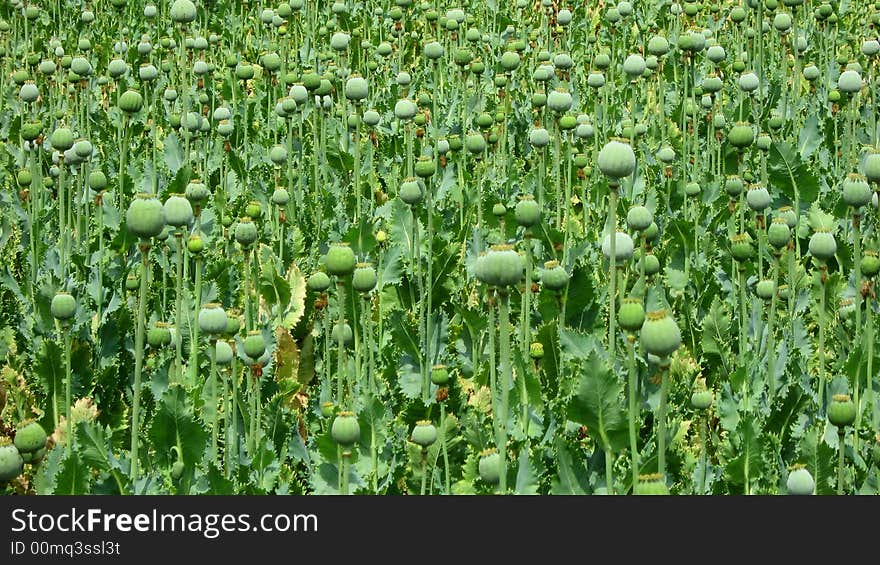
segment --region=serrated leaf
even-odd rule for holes
[[[802,160],[795,148],[788,142],[777,142],[772,145],[769,154],[768,169],[770,185],[779,190],[793,202],[798,201],[804,203],[814,202],[819,195],[819,181],[816,176]]]
[[[725,467],[725,476],[732,483],[738,485],[746,485],[746,491],[750,490],[746,482],[750,483],[762,475],[763,461],[761,455],[765,439],[756,426],[754,420],[747,418],[742,418],[739,423],[736,433],[729,438],[724,450],[727,461]]]
[[[149,437],[155,449],[155,459],[161,465],[171,465],[175,458],[170,448],[180,445],[183,460],[187,464],[200,461],[208,439],[208,433],[204,424],[198,421],[194,415],[191,407],[187,402],[187,396],[185,390],[179,386],[170,386],[162,398],[149,431]]]
[[[569,359],[587,359],[594,353],[597,343],[596,338],[593,336],[566,329],[562,329],[559,333],[559,344],[564,358]]]
[[[819,495],[833,495],[836,491],[836,472],[835,467],[837,456],[835,450],[824,441],[820,427],[814,426],[804,435],[799,445],[800,451],[799,461],[805,465],[815,481],[815,492]]]
[[[730,315],[727,307],[717,294],[714,298],[708,311],[702,322],[702,349],[705,354],[710,353],[722,356],[723,352],[727,350],[724,341],[730,338],[730,326],[731,324]]]
[[[618,452],[627,446],[628,422],[626,413],[622,408],[622,386],[605,361],[594,351],[583,363],[577,365],[576,370],[579,380],[578,392],[568,405],[567,414],[568,418],[587,427],[587,432],[603,449]]]
[[[588,494],[589,490],[589,482],[586,469],[582,462],[574,462],[566,444],[561,438],[557,438],[556,447],[557,475],[552,482],[551,493],[561,495],[579,495]]]
[[[528,449],[522,449],[519,456],[515,490],[515,494],[537,494],[538,488],[537,480],[529,458]]]
[[[665,277],[669,288],[680,291],[684,291],[687,286],[688,282],[687,274],[683,271],[667,266],[665,269]]]
[[[72,451],[67,453],[61,464],[57,477],[53,494],[60,495],[77,495],[88,494],[89,488],[89,482],[91,475],[90,469],[83,463],[76,451]]]

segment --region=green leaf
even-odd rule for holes
[[[714,297],[708,312],[702,322],[702,349],[704,354],[713,354],[724,357],[724,352],[728,349],[725,343],[730,337],[730,327],[731,325],[730,314],[726,305],[721,299],[719,295]]]
[[[761,432],[756,426],[754,420],[749,418],[742,418],[739,423],[736,434],[730,436],[724,447],[725,456],[727,460],[725,467],[725,475],[730,482],[736,485],[746,485],[747,479],[750,485],[756,478],[761,478],[763,462],[761,455],[765,439]]]
[[[516,494],[537,494],[538,490],[538,483],[535,474],[535,472],[529,459],[528,449],[522,449],[520,453],[517,472],[515,490]]]
[[[792,202],[798,201],[802,203],[814,202],[818,198],[820,183],[816,176],[802,160],[799,154],[790,142],[777,142],[772,145],[769,154],[768,170],[770,185],[779,190]]]
[[[678,291],[684,291],[688,283],[688,275],[683,271],[667,266],[665,269],[665,274],[668,287]]]
[[[798,135],[798,153],[801,160],[807,160],[822,143],[822,136],[819,130],[818,119],[814,114],[807,118]]]
[[[576,463],[574,462],[566,444],[562,438],[557,438],[556,445],[557,476],[553,479],[550,493],[560,495],[579,495],[588,494],[589,490],[589,482],[586,469],[582,462]]]
[[[822,426],[821,422],[818,426],[814,426],[805,434],[799,445],[800,456],[799,461],[805,465],[815,481],[815,491],[817,495],[833,495],[836,491],[836,468],[837,452],[823,440]]]
[[[37,352],[34,369],[49,405],[46,411],[46,418],[51,422],[56,411],[59,416],[66,413],[63,402],[64,394],[65,369],[63,359],[63,352],[61,347],[55,340],[45,339]]]
[[[171,385],[163,396],[149,431],[149,437],[155,450],[155,457],[158,464],[163,465],[171,465],[175,458],[171,450],[174,446],[180,446],[182,459],[188,465],[201,460],[208,438],[208,433],[205,426],[195,418],[191,406],[187,404],[187,398],[185,390],[181,386]]]
[[[73,451],[68,453],[62,462],[59,472],[56,478],[55,488],[53,494],[60,495],[76,495],[87,494],[89,490],[89,481],[91,474],[90,470],[81,460],[77,452]]]
[[[585,334],[563,328],[559,333],[559,343],[564,359],[587,359],[595,352],[597,344],[596,338],[592,335]]]
[[[622,387],[604,359],[600,359],[599,355],[593,351],[584,363],[577,365],[576,370],[579,375],[579,383],[577,395],[573,398],[568,407],[567,414],[569,419],[586,426],[589,434],[603,449],[618,452],[627,446],[628,422],[626,413],[623,409]]]

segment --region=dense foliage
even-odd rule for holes
[[[275,1],[1,0],[0,18],[0,484],[6,493],[709,494],[876,494],[880,446],[874,326],[878,259],[878,75],[880,4],[865,0],[622,0],[618,2],[397,0]]]

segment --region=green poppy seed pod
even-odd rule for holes
[[[505,51],[502,55],[499,62],[500,65],[503,70],[508,73],[512,72],[519,67],[521,60],[520,55],[514,51]]]
[[[707,50],[707,58],[713,63],[717,65],[724,61],[726,58],[726,52],[724,48],[720,45],[711,45]]]
[[[229,365],[232,362],[234,355],[233,349],[227,341],[217,340],[215,348],[215,359],[217,364],[223,366]]]
[[[70,70],[80,77],[86,77],[92,74],[93,70],[91,63],[84,57],[74,57],[71,61]]]
[[[279,166],[284,164],[287,160],[288,156],[287,149],[282,145],[278,144],[273,146],[270,150],[269,155],[270,159],[274,165]]]
[[[307,281],[307,288],[312,291],[317,292],[323,292],[327,290],[331,283],[329,276],[323,271],[316,271],[311,275]]]
[[[810,64],[803,68],[803,75],[808,81],[812,82],[818,79],[821,73],[818,68],[814,64]]]
[[[139,92],[132,90],[128,90],[122,94],[119,99],[119,108],[124,112],[128,114],[132,114],[140,111],[143,106],[143,97]]]
[[[536,361],[542,359],[544,356],[544,348],[542,342],[533,342],[530,344],[529,353],[531,358]]]
[[[130,233],[142,239],[148,239],[156,236],[162,231],[166,224],[163,205],[153,194],[145,193],[139,193],[131,202],[126,213],[126,227]]]
[[[15,431],[14,444],[20,453],[33,453],[41,449],[46,447],[47,437],[47,433],[40,424],[34,421],[23,422]]]
[[[506,206],[503,203],[499,202],[494,204],[492,210],[492,214],[497,217],[501,218],[505,216],[507,212]]]
[[[704,388],[700,388],[692,393],[690,401],[692,406],[695,410],[704,411],[708,410],[711,406],[713,401],[713,396],[712,392]]]
[[[239,220],[236,226],[234,234],[235,240],[243,247],[248,247],[254,243],[258,238],[259,235],[257,227],[250,217],[245,216]]]
[[[833,258],[837,250],[837,245],[833,234],[827,228],[818,228],[809,240],[809,251],[817,260],[824,263]]]
[[[802,465],[795,465],[789,474],[786,483],[787,495],[815,495],[815,482],[809,471]]]
[[[617,231],[615,235],[615,252],[616,262],[618,267],[622,266],[622,262],[629,260],[632,256],[634,251],[634,243],[632,239],[627,233],[623,232]],[[611,244],[610,233],[603,238],[601,247],[603,255],[610,260],[611,248]]]
[[[754,255],[754,248],[751,237],[747,232],[745,233],[732,235],[730,239],[731,245],[731,254],[734,259],[739,262],[743,262],[751,259]]]
[[[744,188],[744,184],[742,180],[739,176],[735,175],[729,175],[725,181],[724,188],[726,193],[732,198],[739,196],[742,192]]]
[[[277,206],[285,206],[289,202],[290,198],[289,192],[284,187],[279,187],[273,191],[273,193],[270,199],[273,204]]]
[[[572,96],[568,91],[558,88],[549,93],[547,99],[547,107],[551,110],[557,113],[563,113],[569,111],[572,105]]]
[[[73,150],[78,158],[87,159],[92,155],[94,148],[91,142],[87,139],[81,138],[74,143]]]
[[[321,415],[325,418],[329,418],[334,415],[335,411],[335,404],[331,401],[326,401],[321,404]]]
[[[565,288],[568,283],[569,275],[565,268],[560,265],[556,260],[546,261],[544,267],[540,272],[540,280],[543,287],[552,291],[559,291]]]
[[[414,206],[421,202],[424,196],[424,190],[422,181],[415,177],[409,177],[402,182],[399,189],[399,196],[407,205]]]
[[[634,494],[639,495],[653,495],[662,496],[669,495],[669,490],[663,477],[661,474],[650,474],[646,475],[640,475]]]
[[[578,125],[576,117],[572,115],[568,114],[559,117],[558,121],[558,125],[561,131],[569,131],[573,129]]]
[[[204,241],[200,234],[194,233],[189,236],[187,243],[187,249],[191,255],[198,255],[202,253],[204,249]]]
[[[482,452],[479,460],[478,467],[479,474],[481,479],[488,484],[493,486],[499,483],[501,472],[501,463],[500,456],[493,447]]]
[[[19,96],[23,102],[28,103],[32,103],[36,101],[39,97],[39,90],[35,83],[29,80],[24,83],[21,87],[19,91]]]
[[[880,42],[875,39],[864,40],[860,49],[863,55],[870,57],[876,55],[880,52]]]
[[[245,208],[245,215],[253,220],[257,220],[262,217],[262,208],[260,202],[255,200],[250,200]]]
[[[351,36],[344,32],[336,32],[331,36],[330,43],[331,48],[335,51],[344,51],[348,49],[351,38]]]
[[[600,170],[606,176],[615,181],[628,176],[632,174],[635,169],[636,163],[635,153],[629,143],[624,140],[617,140],[613,139],[605,144],[598,154],[597,162]]]
[[[767,300],[771,299],[775,290],[775,285],[773,280],[767,279],[763,279],[756,284],[755,291],[756,295],[763,300]]]
[[[745,148],[751,145],[754,141],[755,135],[752,126],[743,122],[739,122],[731,128],[728,133],[727,138],[731,145],[739,149]]]
[[[856,406],[848,394],[835,394],[832,398],[827,410],[827,416],[830,423],[839,428],[843,428],[852,425],[855,420],[856,414]]]
[[[227,315],[225,311],[219,303],[207,303],[199,310],[198,317],[198,322],[199,328],[203,333],[215,336],[220,335],[225,332],[227,325]]]
[[[162,322],[157,322],[154,326],[148,329],[147,334],[147,344],[153,348],[158,348],[169,345],[171,342],[171,333],[167,324]]]
[[[627,297],[623,299],[618,315],[618,322],[621,328],[629,332],[633,333],[641,329],[644,323],[646,315],[641,298]]]
[[[51,147],[63,152],[69,149],[73,146],[75,139],[71,129],[64,127],[59,127],[52,132],[50,139]]]
[[[797,225],[797,215],[793,208],[789,206],[784,206],[779,209],[778,213],[779,217],[783,218],[786,222],[790,229],[794,229]]]
[[[528,228],[537,225],[541,220],[541,210],[539,205],[532,195],[527,194],[521,197],[514,210],[514,215],[518,225]]]
[[[352,283],[352,287],[356,292],[367,293],[374,289],[377,283],[377,274],[371,263],[356,263],[356,267],[353,272]]]
[[[587,82],[588,86],[594,89],[601,88],[605,83],[605,78],[603,73],[596,70],[592,70],[589,74],[587,78]]]
[[[226,328],[224,333],[228,336],[234,336],[238,334],[241,328],[242,324],[241,319],[236,311],[231,309],[232,310],[227,311],[227,323]]]
[[[425,156],[420,156],[415,163],[414,168],[416,175],[421,178],[427,178],[433,176],[436,171],[436,162],[431,157]]]
[[[56,293],[51,302],[50,311],[54,318],[60,321],[66,321],[71,319],[75,312],[75,301],[73,297],[69,292],[61,291]]]
[[[669,44],[667,39],[661,35],[655,35],[650,38],[648,42],[647,49],[648,53],[655,56],[660,57],[667,54],[669,50]]]
[[[351,327],[348,323],[340,324],[338,323],[334,325],[331,331],[331,338],[333,342],[340,346],[344,345],[349,347],[353,342],[353,331]]]
[[[854,208],[860,208],[870,203],[872,196],[872,191],[867,181],[865,176],[857,173],[850,173],[842,183],[842,194],[844,202],[848,205]]]
[[[761,212],[771,205],[772,199],[766,187],[762,184],[756,183],[749,188],[746,195],[748,207],[756,212]]]
[[[760,80],[754,72],[749,71],[740,75],[738,82],[739,88],[745,92],[754,92],[760,85]]]
[[[127,291],[133,291],[138,290],[139,286],[139,278],[138,273],[133,271],[128,274],[126,278],[125,286]]]
[[[188,199],[181,195],[177,194],[172,194],[166,201],[164,205],[164,210],[165,220],[167,224],[178,228],[189,225],[193,218],[193,209]]]
[[[657,151],[655,155],[658,160],[662,163],[667,164],[671,164],[675,160],[676,156],[674,149],[668,145],[664,145]]]
[[[438,431],[432,422],[427,420],[417,422],[413,429],[411,436],[411,441],[424,449],[436,442],[438,435]]]
[[[345,95],[348,100],[358,102],[367,98],[368,94],[368,82],[364,77],[354,74],[345,82]]]
[[[485,151],[487,146],[486,141],[483,135],[479,133],[471,133],[466,136],[465,141],[465,147],[471,154],[478,155]]]
[[[19,187],[25,188],[30,186],[33,180],[33,176],[30,170],[26,169],[22,169],[17,172],[16,177],[16,181]]]
[[[624,72],[632,79],[638,78],[644,74],[646,66],[645,59],[639,54],[631,54],[624,60],[623,67]]]
[[[196,19],[197,13],[195,4],[190,0],[175,0],[171,6],[170,13],[171,20],[175,23],[182,24],[190,23]]]
[[[691,181],[685,184],[685,192],[686,196],[690,197],[694,197],[700,194],[701,190],[700,184],[695,181]]]
[[[426,43],[424,47],[424,53],[426,57],[430,60],[437,60],[443,57],[445,53],[445,49],[443,47],[439,42],[435,41],[431,41]]]
[[[198,205],[206,201],[210,194],[205,184],[198,179],[194,179],[188,183],[185,189],[185,197],[193,204]]]
[[[785,220],[785,219],[777,216],[773,220],[768,229],[768,240],[771,245],[779,251],[788,245],[791,239],[791,230]]]
[[[549,144],[550,140],[550,136],[548,131],[544,128],[537,127],[531,130],[529,134],[529,143],[533,146],[539,148],[545,147]]]
[[[23,123],[20,131],[22,139],[26,141],[35,141],[42,131],[42,125],[41,121],[38,120],[34,121],[27,121]]]
[[[418,110],[416,103],[409,99],[404,98],[397,101],[394,108],[394,114],[397,119],[404,121],[411,120],[416,114]]]
[[[347,243],[341,242],[331,244],[324,259],[324,263],[328,273],[337,276],[345,276],[351,274],[354,270],[356,265],[356,261],[354,252]]]
[[[440,364],[432,365],[431,376],[431,380],[433,384],[440,386],[445,386],[451,381],[451,374],[446,365]]]
[[[0,483],[5,483],[11,481],[17,477],[22,473],[24,461],[18,449],[13,445],[4,445],[0,444]]]
[[[363,120],[364,124],[370,127],[374,127],[380,123],[381,117],[377,111],[373,110],[369,110],[363,113]]]
[[[338,444],[348,449],[360,440],[360,429],[358,421],[354,413],[349,411],[340,411],[335,417],[331,426],[331,436]]]
[[[255,71],[253,66],[246,62],[240,62],[236,64],[234,73],[237,79],[243,81],[252,79],[255,75]]]
[[[768,151],[770,148],[772,143],[772,139],[770,135],[766,133],[762,132],[757,136],[756,141],[756,145],[760,150],[764,151]],[[770,118],[770,123],[771,127],[774,127],[774,118]]]
[[[634,205],[629,210],[627,214],[626,221],[628,226],[631,230],[640,231],[647,229],[653,221],[653,215],[649,209],[642,205]]]
[[[266,350],[266,344],[261,332],[258,330],[252,330],[248,332],[244,342],[244,353],[251,359],[257,360],[262,357]]]
[[[872,183],[880,183],[880,150],[873,150],[865,156],[862,166],[862,171],[868,181]]]
[[[850,94],[855,93],[860,91],[862,87],[862,79],[860,74],[854,70],[846,70],[838,77],[838,89],[842,92]]]
[[[664,359],[677,350],[681,343],[682,337],[679,327],[665,309],[648,312],[640,333],[641,341],[645,351]]]
[[[876,250],[864,250],[860,263],[861,271],[864,277],[874,277],[880,270],[880,258]]]
[[[523,261],[511,245],[501,244],[492,246],[484,259],[481,280],[490,285],[498,287],[508,287],[519,283],[523,276],[524,270]]]

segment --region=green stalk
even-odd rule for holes
[[[669,383],[668,368],[669,370],[669,361],[667,357],[661,363],[660,371],[661,383],[660,395],[658,411],[657,432],[658,452],[658,471],[665,479],[666,473],[666,424],[667,402]]]
[[[195,260],[195,284],[193,314],[191,327],[192,335],[192,340],[190,346],[190,366],[189,368],[190,382],[194,386],[198,381],[198,376],[199,372],[198,363],[199,337],[198,314],[201,307],[202,266],[202,261],[201,254],[197,254]]]
[[[444,462],[444,494],[450,494],[451,490],[450,485],[450,480],[449,463],[445,424],[446,420],[445,407],[445,400],[440,403],[440,437],[442,454]]]
[[[874,375],[872,371],[874,343],[873,312],[873,289],[868,296],[868,300],[866,305],[867,329],[867,333],[866,337],[868,350],[867,357],[867,405],[871,406],[872,418],[872,427],[875,434],[880,426],[880,412],[875,405],[874,390]]]
[[[68,448],[73,451],[75,445],[75,437],[73,433],[73,427],[71,414],[72,400],[72,383],[71,360],[71,334],[69,326],[64,333],[64,347],[65,379],[66,417],[67,428]]]
[[[346,450],[342,452],[341,481],[341,495],[349,495],[349,472],[351,452],[346,449]]]
[[[149,259],[150,241],[142,240],[140,244],[142,263],[142,268],[138,301],[138,309],[135,342],[135,368],[132,413],[131,440],[131,454],[130,477],[133,493],[138,475],[138,451],[140,435],[140,429],[139,425],[141,382],[143,367],[143,357],[145,329],[146,304],[150,271]]]
[[[184,233],[179,229],[175,234],[175,238],[177,243],[177,274],[175,284],[176,284],[175,309],[176,342],[175,347],[177,374],[177,379],[182,380],[183,371],[182,364],[182,305],[183,283],[183,263],[184,259],[182,238]]]
[[[507,436],[507,425],[509,398],[509,392],[511,381],[511,364],[509,316],[509,293],[504,289],[499,292],[500,297],[499,308],[500,359],[502,374],[502,398],[501,419],[502,441],[499,447],[501,466],[500,489],[502,493],[507,493],[507,456],[506,452]]]
[[[854,256],[853,260],[855,272],[856,300],[855,325],[855,338],[854,343],[861,344],[861,316],[862,304],[861,281],[861,269],[860,265],[861,257],[861,232],[860,228],[861,216],[857,209],[853,209],[852,223],[853,233]],[[860,363],[856,368],[853,386],[853,399],[857,409],[855,430],[858,430],[861,423],[862,415],[862,409],[860,401]],[[859,440],[858,432],[853,435],[853,446],[855,451],[858,452]]]
[[[844,493],[844,479],[845,457],[845,428],[841,427],[838,430],[839,443],[838,448],[839,455],[838,460],[837,494],[841,497]]]
[[[705,494],[705,487],[706,475],[708,471],[707,458],[707,448],[706,443],[708,435],[708,413],[702,419],[700,430],[700,464],[702,471],[699,484],[699,494]]]
[[[337,344],[338,369],[337,373],[337,395],[336,402],[337,406],[342,406],[344,399],[344,389],[346,369],[346,363],[345,359],[346,355],[344,340],[340,340]],[[345,304],[344,300],[345,292],[345,285],[342,279],[337,278],[337,303],[340,331],[340,335],[344,327],[345,319]]]
[[[818,346],[819,360],[819,389],[818,394],[820,410],[824,413],[824,401],[826,384],[825,365],[825,310],[826,306],[825,289],[826,266],[822,264],[820,279],[820,295],[819,318],[819,342]]]
[[[770,311],[767,330],[768,378],[768,394],[769,404],[773,402],[775,398],[776,387],[775,374],[776,356],[775,335],[774,331],[777,301],[778,262],[779,258],[778,254],[774,254],[773,264],[771,268],[773,288],[771,299]]]
[[[425,448],[421,448],[421,469],[422,473],[421,482],[420,495],[424,496],[426,491],[427,477],[427,459],[426,452]]]
[[[524,237],[526,262],[525,267],[525,287],[522,298],[521,325],[521,346],[527,349],[530,345],[531,339],[530,335],[531,309],[530,301],[531,297],[532,275],[532,268],[533,261],[532,256],[531,231],[527,227]]]
[[[608,184],[610,189],[609,199],[608,220],[610,244],[610,260],[609,275],[610,280],[609,297],[609,332],[608,337],[609,355],[613,365],[613,360],[615,356],[616,316],[615,310],[616,302],[616,282],[617,277],[616,262],[616,212],[618,196],[618,186],[616,180]]]
[[[218,434],[219,418],[217,400],[218,400],[217,389],[217,380],[216,376],[217,372],[216,359],[216,339],[212,336],[209,343],[210,375],[211,402],[209,410],[211,414],[212,426],[212,438],[211,451],[215,466],[220,467],[218,444]]]
[[[639,466],[639,454],[637,444],[637,436],[636,421],[638,417],[637,381],[638,377],[635,364],[635,354],[634,347],[635,337],[632,333],[627,336],[627,350],[629,397],[629,409],[628,413],[632,478],[632,491],[635,492],[638,484]]]

